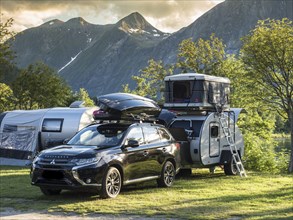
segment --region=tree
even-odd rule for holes
[[[293,30],[292,21],[285,18],[281,20],[272,20],[268,19],[259,21],[254,29],[250,33],[250,34],[242,39],[244,44],[241,50],[241,57],[247,69],[246,76],[250,90],[250,95],[268,105],[272,111],[276,111],[280,115],[289,119],[291,134],[291,153],[289,167],[289,172],[293,172],[293,58]]]
[[[13,24],[13,20],[11,17],[10,19],[3,23],[1,19],[0,22],[0,79],[2,78],[5,72],[4,71],[12,67],[12,61],[14,58],[14,54],[12,50],[11,52],[10,45],[10,41],[7,39],[12,39],[14,35],[14,32],[10,31],[10,29]]]
[[[156,95],[164,90],[164,78],[167,74],[171,75],[174,71],[183,70],[186,72],[190,71],[228,77],[231,81],[231,90],[230,101],[233,107],[239,107],[244,108],[248,113],[239,117],[238,125],[242,131],[245,141],[246,148],[245,159],[246,161],[245,166],[250,169],[262,171],[277,172],[281,172],[286,164],[286,160],[282,163],[278,163],[277,158],[285,158],[276,154],[274,150],[273,140],[271,135],[274,127],[274,115],[265,110],[262,101],[256,100],[253,96],[249,95],[251,88],[242,85],[249,85],[250,80],[246,78],[246,71],[245,66],[242,60],[233,55],[225,55],[225,46],[222,41],[211,36],[209,40],[205,41],[201,39],[197,42],[193,42],[189,39],[182,42],[179,46],[178,63],[165,65],[160,61],[149,60],[149,66],[144,69],[142,74],[132,79],[136,81],[137,86],[134,90],[130,90],[128,85],[124,86],[124,92],[132,92],[144,96],[149,95],[157,99]]]
[[[13,92],[9,86],[3,83],[0,83],[0,113],[6,111],[12,110],[13,108],[13,100],[14,102]]]
[[[84,88],[80,88],[79,92],[77,92],[73,95],[73,99],[75,100],[79,100],[84,101],[84,106],[86,107],[90,107],[95,106],[95,105],[94,101],[90,98],[88,93]]]
[[[39,63],[34,64],[30,65],[25,69],[21,70],[19,75],[12,84],[12,88],[15,96],[17,100],[16,104],[16,108],[24,109],[28,109],[47,108],[59,106],[67,106],[69,100],[71,96],[71,90],[64,80],[59,77],[55,71],[43,63]]]
[[[226,58],[225,53],[225,46],[222,41],[213,34],[212,34],[208,40],[205,40],[201,38],[195,42],[190,39],[183,40],[179,45],[178,61],[177,62],[176,67],[180,68],[184,72],[194,72],[206,74],[211,75],[215,75],[220,76],[221,74],[220,67],[223,61]]]
[[[136,83],[136,88],[133,90],[130,89],[128,84],[124,85],[123,86],[123,91],[126,92],[136,94],[142,96],[147,96],[151,98],[160,102],[163,100],[164,85],[164,78],[168,75],[172,75],[173,73],[173,69],[174,69],[173,65],[166,65],[161,61],[156,61],[152,59],[148,62],[149,65],[145,68],[139,71],[142,73],[138,76],[133,76],[132,78]]]

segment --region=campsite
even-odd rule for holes
[[[0,203],[0,220],[41,219],[99,220],[114,219],[121,220],[140,219],[144,220],[219,219],[226,220],[293,219],[293,0],[176,0],[122,1],[112,0],[102,1],[94,0],[72,1],[0,0]]]
[[[208,170],[196,170],[192,176],[184,178],[177,178],[173,187],[163,190],[157,187],[155,181],[125,188],[117,198],[110,201],[99,199],[98,196],[88,193],[77,193],[68,191],[58,196],[47,197],[30,185],[29,168],[11,167],[7,167],[1,166],[0,180],[0,185],[1,193],[0,197],[1,205],[0,213],[8,207],[24,213],[44,212],[50,214],[58,213],[67,216],[100,216],[115,218],[134,219],[133,216],[141,219],[145,218],[158,219],[289,219],[293,218],[292,205],[293,193],[291,175],[274,175],[255,172],[248,172],[248,178],[225,176],[222,170],[217,168],[215,174],[210,174]],[[13,219],[17,218],[16,214]]]

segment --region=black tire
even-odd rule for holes
[[[121,181],[121,175],[118,169],[114,167],[110,167],[103,178],[101,191],[100,194],[101,198],[105,199],[108,198],[115,198],[120,192],[122,184]]]
[[[167,160],[163,166],[161,173],[161,176],[157,181],[159,187],[169,187],[173,185],[175,178],[176,173],[175,168],[172,162],[168,161]]]
[[[231,161],[229,163],[225,164],[224,165],[224,173],[227,175],[237,175],[237,171],[238,173],[236,165],[233,159],[231,157]]]
[[[49,189],[44,187],[40,187],[40,189],[44,195],[59,195],[60,194],[62,190],[61,189],[55,190],[57,189],[53,190],[55,189]]]

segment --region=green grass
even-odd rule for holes
[[[0,169],[0,195],[1,209],[8,207],[24,210],[42,210],[68,212],[74,212],[82,214],[97,213],[120,215],[135,215],[158,216],[169,218],[194,219],[226,219],[235,217],[242,219],[293,219],[293,175],[272,175],[248,172],[248,178],[225,176],[222,170],[218,169],[215,174],[209,174],[207,170],[195,170],[191,177],[177,179],[173,187],[169,188],[157,188],[155,181],[124,188],[119,196],[115,199],[102,200],[96,195],[80,191],[79,192],[67,191],[62,192],[59,196],[43,196],[38,188],[30,185],[29,170],[17,167],[6,167],[2,166]]]

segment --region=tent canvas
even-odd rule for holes
[[[0,128],[0,146],[0,164],[3,165],[9,164],[22,165],[29,163],[31,159],[35,154],[38,143],[37,144],[39,130],[44,116],[49,109],[44,109],[40,110],[33,110],[29,111],[21,110],[13,111],[5,115],[5,123],[1,123]]]

